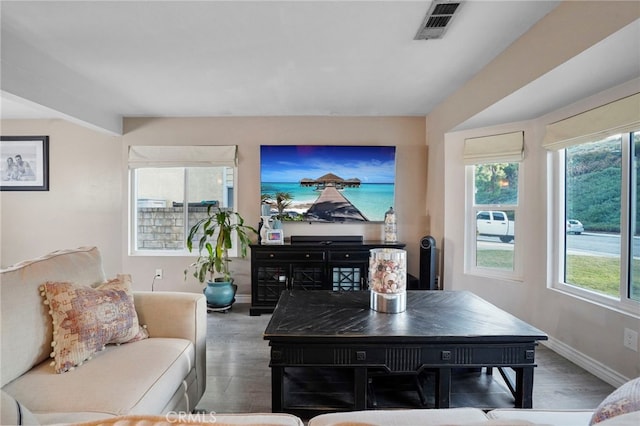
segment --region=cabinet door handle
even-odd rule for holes
[[[269,256],[270,258],[274,258],[275,255],[272,253],[270,253]]]
[[[309,258],[310,256],[309,252],[308,254],[307,252],[305,255],[306,258]]]
[[[351,256],[349,254],[344,254],[346,255],[343,257],[348,258]]]

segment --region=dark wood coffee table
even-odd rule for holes
[[[471,293],[466,291],[409,291],[407,297],[407,311],[397,314],[380,313],[369,309],[369,291],[335,292],[317,290],[313,291],[283,291],[264,334],[271,347],[272,395],[272,412],[290,411],[283,379],[287,368],[313,368],[348,369],[353,371],[353,410],[367,409],[368,372],[372,370],[411,374],[433,368],[436,372],[435,408],[449,408],[451,375],[452,369],[472,367],[509,367],[515,371],[515,383],[510,384],[517,408],[531,408],[536,342],[548,338],[545,333]]]

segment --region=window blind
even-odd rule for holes
[[[549,150],[558,150],[579,144],[603,139],[609,136],[632,131],[640,128],[640,93],[637,93],[557,122],[547,125],[546,132],[543,142],[543,147]]]
[[[154,168],[167,167],[205,167],[220,166],[235,167],[237,164],[237,146],[129,146],[128,163],[130,169],[156,167]]]
[[[507,162],[519,162],[523,160],[524,152],[524,131],[481,137],[465,139],[464,150],[464,160],[465,164],[502,163]]]

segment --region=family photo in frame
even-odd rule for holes
[[[0,190],[5,191],[49,191],[49,136],[0,136]]]

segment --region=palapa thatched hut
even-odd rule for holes
[[[304,178],[300,180],[300,185],[304,187],[309,187],[314,186],[316,185],[316,181],[314,179],[308,178]]]
[[[332,185],[336,186],[344,182],[344,179],[332,173],[328,173],[316,179],[317,182],[326,186],[328,185]]]
[[[308,178],[304,178],[300,180],[300,184],[307,187],[314,186],[318,189],[322,189],[328,186],[332,186],[340,189],[346,187],[359,187],[361,183],[360,179],[355,178],[351,178],[346,180],[332,173],[328,173],[314,180]]]

